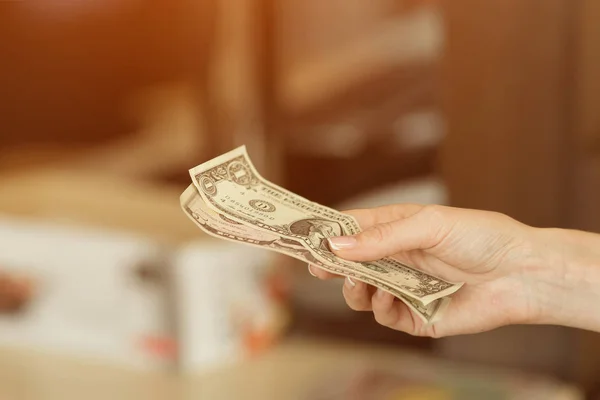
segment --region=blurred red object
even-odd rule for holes
[[[24,308],[30,301],[34,292],[34,286],[32,281],[27,278],[14,276],[7,272],[0,272],[0,313],[7,314],[16,314]]]

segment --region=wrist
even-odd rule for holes
[[[532,279],[532,292],[537,305],[537,314],[531,323],[559,325],[591,330],[600,331],[600,266],[600,235],[578,231],[562,229],[536,229],[535,234],[537,244],[539,265],[533,268],[534,272]]]

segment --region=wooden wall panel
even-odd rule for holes
[[[569,129],[569,92],[568,87],[569,65],[566,56],[569,39],[570,0],[456,0],[443,3],[446,20],[447,41],[444,62],[444,104],[447,115],[449,132],[441,160],[441,167],[450,190],[452,203],[457,206],[501,211],[530,224],[548,226],[564,223],[565,183],[567,176],[566,134]]]
[[[573,205],[569,208],[573,226],[583,229],[600,232],[600,58],[600,3],[596,0],[580,0],[579,4],[575,37],[575,58],[576,62],[574,83],[575,95],[575,110],[574,129],[577,141],[574,174],[571,186],[573,199]]]

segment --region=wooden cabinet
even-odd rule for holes
[[[288,0],[268,3],[272,6],[270,38],[272,52],[267,55],[272,74],[267,118],[270,122],[269,137],[280,141],[283,158],[284,184],[292,190],[321,203],[334,205],[349,197],[392,182],[430,173],[436,168],[437,146],[443,134],[443,123],[439,105],[440,60],[443,52],[444,37],[441,16],[434,2],[406,2],[397,0],[304,2]]]
[[[561,0],[495,1],[458,0],[443,3],[449,41],[444,62],[444,104],[450,132],[444,144],[441,159],[442,169],[455,206],[499,210],[530,224],[542,226],[561,226],[600,231],[600,178],[599,167],[600,119],[598,111],[600,92],[600,5],[592,0],[572,1]]]
[[[574,61],[572,82],[574,86],[572,123],[575,140],[573,163],[574,163],[569,192],[572,197],[572,204],[569,208],[569,216],[574,227],[600,232],[600,52],[600,2],[592,0],[581,0],[578,4],[574,34],[574,43],[575,49],[573,53]]]
[[[444,144],[441,161],[443,171],[454,206],[487,209],[503,212],[530,224],[548,226],[563,226],[567,221],[565,212],[568,202],[567,182],[570,158],[572,92],[569,87],[572,68],[569,56],[571,50],[572,2],[561,0],[501,0],[495,1],[460,0],[444,3],[448,40],[444,69],[444,104],[449,126],[449,134]]]

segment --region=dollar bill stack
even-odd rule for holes
[[[327,242],[328,237],[357,234],[361,230],[356,220],[351,216],[313,202],[272,183],[262,177],[255,168],[248,155],[244,145],[194,168],[189,171],[193,182],[180,197],[182,210],[207,234],[223,239],[255,246],[281,253],[317,266],[329,272],[361,281],[391,293],[405,304],[427,324],[439,320],[451,300],[449,296],[461,288],[462,283],[452,283],[406,265],[392,258],[387,258],[371,262],[352,262],[340,258],[330,251]]]

